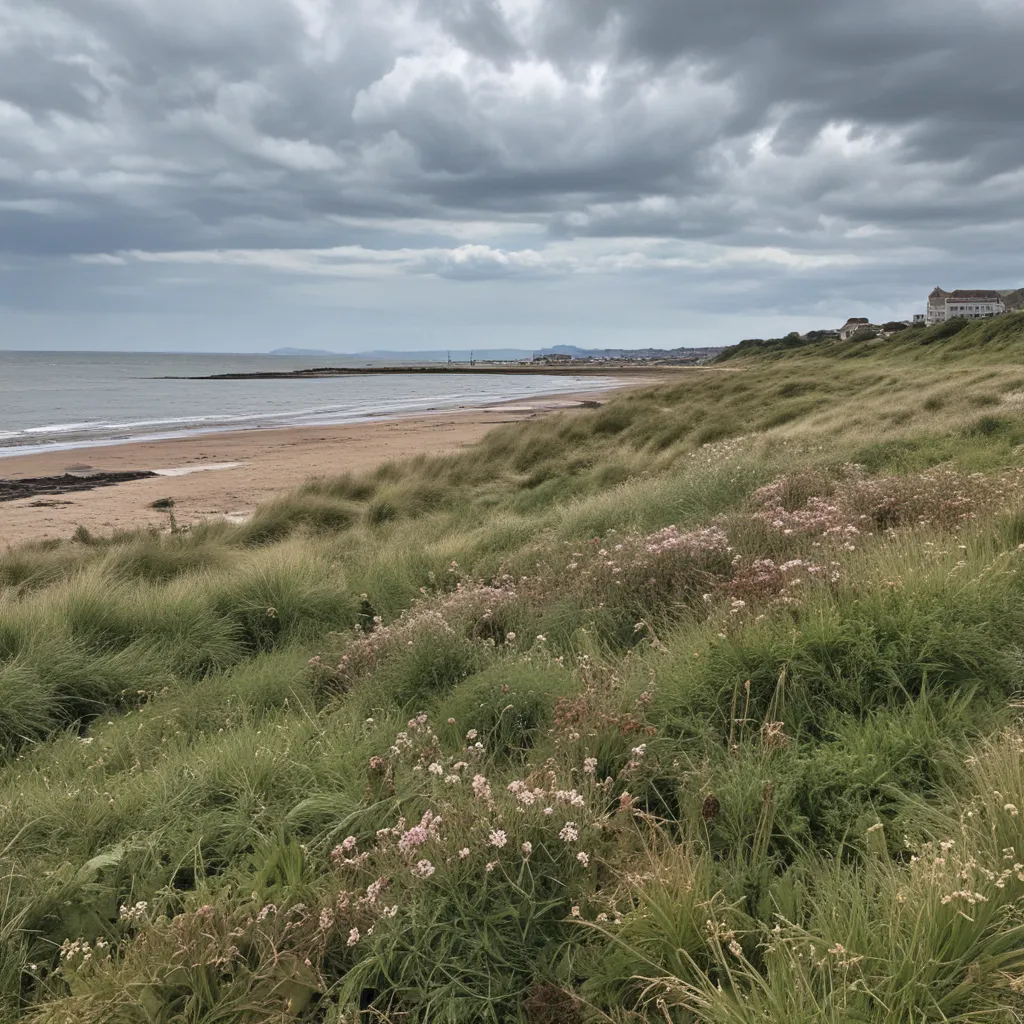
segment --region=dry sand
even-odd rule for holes
[[[0,548],[28,541],[69,537],[80,524],[99,536],[121,529],[168,525],[168,513],[150,508],[157,499],[174,498],[174,516],[181,526],[219,516],[242,522],[259,504],[311,477],[371,469],[383,461],[410,455],[450,453],[475,444],[493,426],[575,406],[586,400],[605,401],[608,391],[589,394],[563,395],[420,416],[330,427],[269,429],[196,435],[183,438],[22,455],[0,458],[0,478],[58,476],[65,473],[133,470],[178,471],[175,475],[158,476],[69,494],[28,498],[0,503]],[[630,380],[629,385],[651,382]]]

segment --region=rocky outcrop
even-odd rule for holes
[[[138,471],[106,472],[84,475],[65,474],[61,476],[13,479],[0,479],[0,502],[47,495],[54,495],[91,490],[99,487],[110,486],[129,481],[152,477],[157,475],[150,471]]]

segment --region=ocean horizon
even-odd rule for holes
[[[572,375],[535,377],[509,374],[415,375],[366,375],[312,379],[214,380],[164,379],[299,369],[320,365],[316,357],[280,355],[0,351],[0,457],[178,437],[225,431],[337,425],[582,391],[605,390],[621,383],[612,378]],[[331,355],[331,365],[367,367],[371,360]]]

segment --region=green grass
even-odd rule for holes
[[[1021,720],[1024,545],[1024,315],[907,331],[888,341],[744,344],[718,365],[620,396],[603,407],[500,428],[462,454],[391,462],[364,476],[317,479],[261,508],[249,522],[26,546],[0,556],[0,1020],[42,1022],[441,1022],[772,1022],[1012,1022],[1024,1014],[1024,724]]]

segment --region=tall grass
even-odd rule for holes
[[[501,428],[464,454],[391,463],[368,475],[314,480],[237,526],[216,522],[171,535],[143,532],[0,553],[0,1003],[3,1020],[110,1022],[575,1022],[1013,1021],[1023,1014],[1024,835],[1021,474],[1021,317],[948,331],[907,331],[891,342],[748,347],[720,368],[620,397],[604,407]]]

